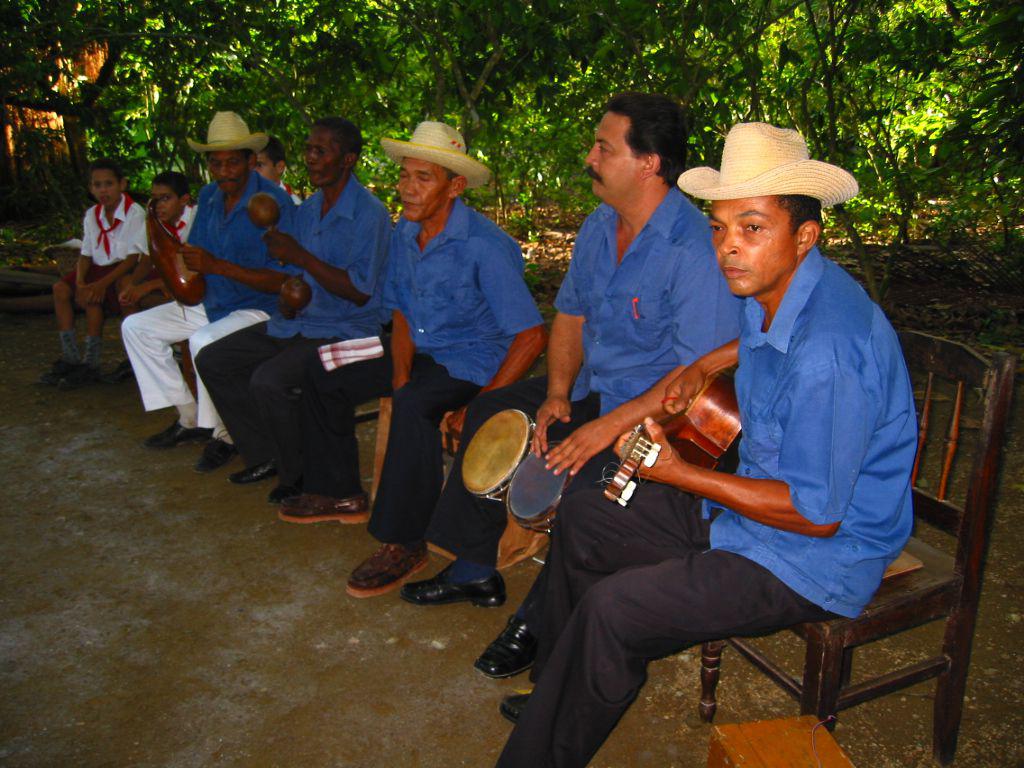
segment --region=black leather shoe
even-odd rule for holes
[[[207,473],[215,470],[223,466],[237,454],[237,449],[234,445],[219,438],[214,438],[207,442],[200,457],[194,466],[194,470],[199,473]]]
[[[270,461],[255,465],[229,475],[229,482],[236,484],[249,484],[259,482],[277,475],[277,470],[274,461]]]
[[[474,667],[486,676],[495,679],[507,678],[518,674],[530,668],[533,664],[536,654],[537,640],[530,632],[524,622],[514,615],[509,618],[507,625],[495,640],[491,643],[474,663]]]
[[[527,704],[531,694],[514,694],[507,697],[501,702],[499,709],[502,716],[513,723],[517,723],[521,715]]]
[[[280,505],[285,499],[299,496],[302,492],[302,486],[301,481],[293,485],[278,484],[268,495],[267,500],[269,504]]]
[[[145,447],[160,449],[169,449],[183,444],[200,442],[208,439],[211,432],[210,429],[197,427],[189,428],[183,426],[176,420],[168,428],[147,438],[143,443]]]
[[[474,605],[484,607],[496,607],[505,603],[506,595],[504,581],[500,574],[496,572],[487,578],[459,584],[452,583],[448,580],[452,564],[430,579],[403,585],[400,595],[403,600],[418,605],[440,605],[470,600]]]

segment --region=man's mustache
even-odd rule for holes
[[[594,180],[600,183],[603,183],[603,178],[589,165],[584,167],[584,173]]]

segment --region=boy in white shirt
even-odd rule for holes
[[[126,285],[140,255],[148,252],[146,237],[144,209],[126,194],[127,180],[118,163],[103,157],[91,163],[89,173],[89,191],[98,203],[86,211],[83,223],[83,244],[76,268],[53,286],[54,307],[61,347],[61,358],[40,378],[40,383],[76,388],[98,381],[104,312],[119,313],[118,291]],[[74,328],[76,305],[85,311],[86,319],[85,354],[80,355]]]
[[[164,171],[156,175],[151,184],[150,198],[158,218],[181,243],[186,242],[197,208],[192,202],[187,178],[181,173],[173,171]],[[137,310],[139,302],[146,296],[159,291],[165,297],[169,297],[163,282],[153,266],[147,253],[139,262],[132,275],[131,283],[118,294],[119,301],[126,314]]]

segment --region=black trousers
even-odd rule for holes
[[[636,697],[645,680],[648,662],[705,640],[761,633],[800,622],[823,619],[832,615],[798,595],[766,569],[741,556],[709,548],[710,523],[701,519],[699,499],[665,486],[650,484],[641,487],[625,510],[596,492],[577,493],[563,505],[550,550],[535,672],[536,686],[497,764],[502,768],[585,767]]]
[[[443,415],[468,403],[481,389],[477,384],[450,376],[445,368],[426,355],[415,354],[409,383],[391,393],[391,355],[382,358],[348,365],[328,373],[319,364],[307,367],[302,424],[306,437],[304,485],[306,491],[341,498],[360,492],[361,486],[353,417],[354,406],[371,398],[390,394],[393,399],[388,445],[369,528],[370,533],[385,543],[409,543],[422,540],[444,480],[442,449],[439,427]]]
[[[309,360],[319,360],[316,348],[333,340],[301,337],[277,338],[267,334],[267,323],[263,322],[235,332],[203,348],[196,358],[196,367],[227,429],[247,466],[252,466],[273,460],[277,465],[280,483],[293,486],[302,474],[302,436],[299,428],[298,407],[291,390],[302,383],[304,368]]]
[[[506,526],[506,509],[503,502],[476,497],[466,490],[462,478],[462,458],[467,445],[486,420],[500,411],[515,408],[534,418],[537,410],[546,398],[547,377],[536,377],[485,393],[475,400],[468,410],[459,450],[427,531],[428,539],[459,557],[479,564],[495,565],[498,545]],[[568,423],[554,422],[548,429],[549,442],[562,440],[582,425],[599,417],[599,396],[593,394],[582,400],[572,403],[571,418]],[[563,495],[568,495],[580,490],[599,486],[605,469],[617,462],[614,453],[609,449],[592,458],[569,483]]]

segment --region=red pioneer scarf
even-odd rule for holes
[[[97,225],[99,229],[99,234],[97,238],[97,246],[102,246],[106,254],[110,257],[111,249],[109,234],[118,228],[123,220],[115,218],[114,222],[109,228],[105,228],[102,215],[102,205],[98,204],[94,210]],[[133,202],[127,194],[123,195],[125,213],[129,210]]]

